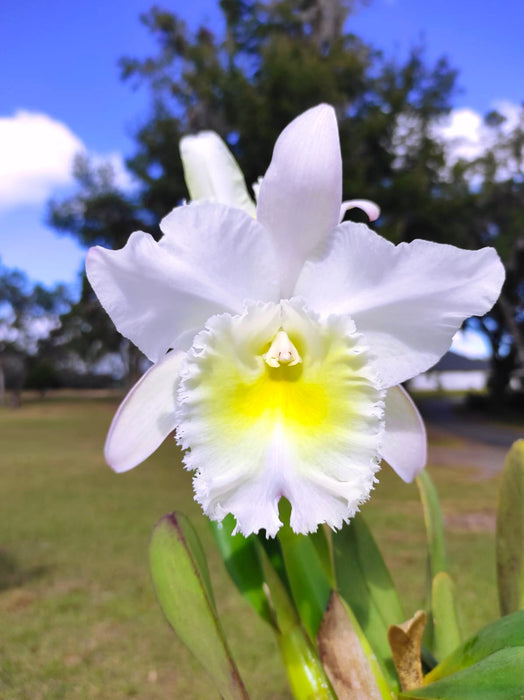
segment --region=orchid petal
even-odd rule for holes
[[[161,227],[165,234],[159,244],[147,233],[139,232],[132,234],[124,249],[113,251],[98,247],[90,249],[86,263],[87,276],[100,301],[120,332],[131,340],[153,361],[158,361],[169,348],[181,349],[190,346],[193,337],[211,315],[227,310],[236,313],[242,311],[245,299],[278,300],[278,284],[274,254],[269,238],[262,226],[244,212],[221,204],[205,202],[186,205],[176,209],[162,221]]]
[[[252,184],[252,187],[255,198],[255,201],[258,203],[259,196],[261,184],[262,184],[263,178],[264,177],[260,176],[256,179],[258,180]]]
[[[180,152],[184,170],[185,181],[192,200],[208,200],[220,202],[243,210],[255,217],[256,207],[248,192],[243,175],[235,159],[222,139],[214,131],[203,131],[196,135],[183,137],[180,142]]]
[[[336,228],[323,258],[306,262],[294,292],[302,296],[311,308],[324,316],[334,314],[349,314],[375,356],[372,366],[380,377],[384,388],[394,386],[428,369],[448,350],[453,336],[466,318],[473,315],[483,316],[493,305],[499,294],[504,278],[504,269],[495,250],[488,248],[472,251],[422,240],[396,246],[374,233],[363,224],[345,222]]]
[[[115,472],[125,472],[135,467],[152,454],[175,427],[175,401],[179,370],[185,354],[181,352],[171,352],[160,362],[149,369],[125,397],[113,419],[107,438],[105,448],[105,459]]]
[[[376,203],[370,200],[362,199],[354,199],[343,202],[340,211],[340,221],[342,221],[346,212],[351,209],[357,208],[363,211],[367,215],[369,220],[372,222],[379,218],[380,214],[380,208]]]
[[[427,437],[424,423],[417,408],[408,393],[400,386],[389,388],[386,395],[385,410],[385,431],[380,452],[383,458],[405,482],[411,482],[424,467],[427,459]]]
[[[305,112],[286,127],[276,142],[271,163],[262,181],[258,198],[257,217],[270,233],[279,259],[280,269],[282,298],[289,297],[304,261],[318,245],[339,222],[341,199],[342,165],[337,123],[334,109],[326,105],[321,105]]]
[[[342,317],[328,319],[323,325],[297,299],[276,304],[253,305],[241,316],[220,315],[210,319],[205,330],[197,336],[182,368],[177,407],[177,437],[183,448],[191,450],[185,454],[186,467],[197,472],[194,481],[196,498],[210,518],[220,521],[229,511],[237,518],[237,530],[246,535],[264,528],[269,537],[279,529],[278,502],[283,495],[292,505],[291,525],[295,532],[305,533],[315,530],[323,521],[336,529],[354,515],[373,487],[379,463],[377,459],[383,424],[383,398],[367,368],[365,351],[351,321]],[[263,359],[272,341],[282,329],[300,353],[300,363],[273,367]]]

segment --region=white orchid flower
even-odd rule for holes
[[[243,175],[235,159],[221,138],[214,131],[202,131],[196,135],[186,136],[181,139],[179,147],[184,171],[184,177],[190,196],[193,201],[207,200],[221,202],[225,204],[243,209],[250,215],[255,216],[256,212],[256,206],[248,193]]]
[[[185,179],[192,201],[216,201],[243,209],[252,216],[256,216],[256,205],[251,198],[246,187],[244,177],[235,159],[221,138],[214,131],[202,131],[197,134],[183,137],[180,143],[180,152],[183,165]],[[342,203],[340,210],[340,222],[344,217],[345,213],[352,208],[362,209],[367,215],[370,221],[374,221],[380,217],[380,209],[376,203],[366,199],[352,199]],[[259,177],[256,183],[252,185],[257,202],[263,178]]]
[[[196,202],[176,208],[160,224],[164,237],[157,243],[148,233],[134,232],[123,250],[90,249],[87,261],[87,275],[101,302],[121,333],[133,341],[155,364],[128,394],[112,422],[104,452],[108,462],[118,473],[132,468],[148,457],[173,429],[185,453],[185,466],[194,472],[195,497],[210,518],[220,521],[228,512],[236,516],[237,530],[246,535],[264,529],[269,537],[279,530],[278,502],[282,496],[291,501],[291,526],[298,534],[314,531],[321,522],[337,528],[350,519],[368,497],[382,457],[408,482],[424,466],[426,444],[423,424],[408,395],[397,385],[432,366],[444,354],[465,317],[485,314],[495,302],[504,278],[503,268],[493,248],[471,251],[420,240],[395,246],[362,224],[340,222],[342,166],[335,110],[323,104],[300,115],[281,133],[260,189],[255,219],[241,208],[243,181],[227,193],[231,206],[215,201]],[[223,198],[218,189],[228,184],[214,183],[215,199]]]

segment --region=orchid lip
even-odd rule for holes
[[[204,330],[197,336],[181,370],[177,396],[177,440],[184,451],[184,464],[194,473],[195,497],[211,519],[220,521],[228,511],[237,519],[236,531],[246,535],[264,529],[268,536],[274,536],[279,529],[278,502],[283,495],[292,505],[291,526],[296,533],[313,532],[322,521],[337,529],[351,518],[373,488],[383,430],[383,393],[367,369],[367,351],[350,318],[334,317],[322,321],[309,311],[302,301],[295,298],[278,303],[251,304],[242,315],[220,314],[209,320]]]

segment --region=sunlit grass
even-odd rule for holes
[[[27,401],[19,411],[0,409],[2,521],[0,548],[0,696],[9,700],[75,698],[213,698],[218,696],[202,671],[169,630],[157,606],[147,570],[147,546],[153,524],[165,513],[178,508],[191,517],[206,549],[219,608],[231,645],[252,697],[260,700],[290,698],[273,635],[231,586],[215,549],[207,523],[192,499],[191,476],[180,467],[180,456],[171,439],[142,467],[123,475],[115,475],[103,464],[102,449],[105,434],[117,402],[115,398],[58,397]],[[463,628],[468,634],[496,616],[493,519],[496,495],[494,479],[481,479],[476,471],[449,467],[431,471],[439,489],[449,531],[450,566],[459,590]],[[376,534],[402,594],[406,616],[422,605],[425,567],[425,537],[416,487],[403,484],[388,468],[383,470],[379,486],[364,511]]]

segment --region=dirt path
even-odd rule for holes
[[[506,455],[509,448],[487,444],[457,436],[455,432],[428,424],[429,445],[428,450],[428,461],[431,465],[448,467],[453,466],[461,466],[478,469],[479,478],[488,478],[501,469]]]
[[[427,399],[420,402],[419,406],[426,423],[430,437],[428,459],[431,464],[445,466],[460,465],[479,469],[481,478],[490,476],[501,469],[506,455],[513,442],[524,437],[524,418],[522,430],[515,426],[507,426],[471,413],[465,414],[458,406],[447,400],[441,399]]]

